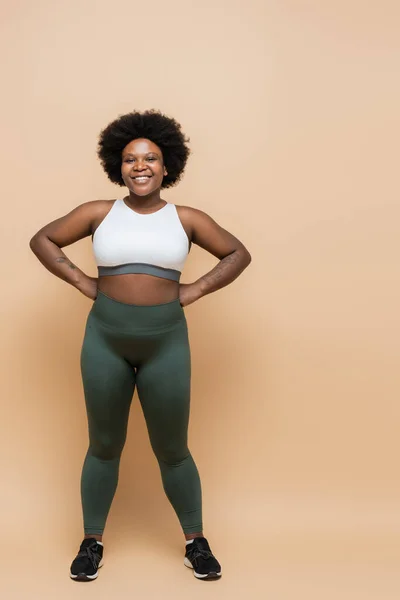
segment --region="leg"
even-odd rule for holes
[[[125,443],[130,406],[135,387],[135,370],[117,352],[118,340],[115,340],[116,334],[102,330],[96,326],[96,321],[89,316],[86,328],[81,354],[81,368],[89,430],[89,447],[83,464],[81,480],[81,495],[85,536],[101,538],[118,482],[120,458]],[[112,343],[106,336],[113,336]]]
[[[202,504],[201,485],[198,470],[187,445],[190,408],[190,389],[191,369],[190,350],[186,323],[184,320],[181,325],[159,336],[154,342],[158,346],[151,356],[138,367],[137,378],[138,393],[146,422],[151,445],[159,464],[164,491],[175,511],[185,534],[192,536],[202,534]]]

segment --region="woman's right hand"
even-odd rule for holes
[[[75,287],[80,291],[86,296],[94,301],[97,297],[98,283],[98,277],[85,276]]]

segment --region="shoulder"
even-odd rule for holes
[[[176,208],[180,215],[187,216],[185,217],[192,218],[196,218],[196,215],[202,215],[200,214],[206,215],[206,213],[205,212],[193,207],[186,205],[179,205],[175,204]]]
[[[182,223],[185,227],[185,229],[189,230],[191,234],[192,239],[197,227],[198,228],[205,224],[215,222],[210,215],[203,211],[199,209],[185,205],[175,205],[178,215]]]
[[[74,211],[94,218],[108,212],[112,207],[115,201],[116,200],[91,200],[82,203],[76,206],[73,210]]]
[[[181,221],[189,228],[191,241],[201,247],[220,259],[232,253],[238,249],[245,249],[242,243],[238,238],[221,226],[218,222],[205,212],[199,209],[187,206],[176,206]]]
[[[109,212],[113,206],[117,199],[113,199],[111,200],[96,200],[88,201],[79,206],[83,209],[89,217],[91,222],[91,231],[92,235],[99,225]]]
[[[84,206],[95,215],[100,214],[105,211],[108,212],[112,207],[116,200],[115,198],[111,200],[94,200],[85,202],[83,205]]]
[[[198,209],[185,205],[179,205],[175,204],[176,211],[183,227],[190,241],[190,247],[195,240],[196,236],[196,231],[199,226],[199,220],[205,217],[207,218],[208,215],[202,211]]]

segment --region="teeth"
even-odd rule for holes
[[[138,181],[144,181],[150,178],[149,176],[141,176],[139,177],[135,177],[134,179]]]

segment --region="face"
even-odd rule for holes
[[[129,190],[140,196],[145,196],[160,188],[162,183],[163,177],[168,174],[164,165],[162,153],[159,147],[150,140],[142,138],[132,140],[122,151],[122,158],[121,173],[123,181]]]

